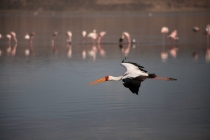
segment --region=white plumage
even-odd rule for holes
[[[146,73],[143,71],[142,71],[136,66],[130,63],[121,63],[121,65],[123,65],[127,70],[124,75],[122,79],[130,78],[134,78],[140,76],[148,76],[148,73]]]

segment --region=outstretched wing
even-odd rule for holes
[[[121,80],[123,81],[123,84],[127,89],[128,87],[133,94],[137,94],[138,96],[139,89],[141,85],[141,82],[144,80],[138,80],[137,78],[133,78],[133,79],[128,78],[126,79]]]
[[[144,70],[144,67],[136,63],[132,62],[123,62],[125,63],[129,63],[139,68],[139,70],[146,72],[148,71]]]
[[[148,76],[148,75],[144,69],[143,71],[143,67],[138,65],[139,66],[135,65],[136,63],[123,62],[123,63],[120,64],[126,67],[124,68],[128,69],[127,70],[125,73],[123,78],[122,79],[130,78],[134,78],[140,76]]]

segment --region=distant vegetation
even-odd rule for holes
[[[194,11],[199,10],[199,11],[203,10],[210,11],[210,0],[0,0],[0,10],[3,11],[76,11],[80,12],[85,11],[136,11]]]

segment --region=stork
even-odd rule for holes
[[[144,67],[139,65],[139,64],[131,62],[125,62],[126,58],[122,61],[121,65],[123,65],[127,70],[124,74],[124,75],[116,77],[114,76],[106,76],[102,78],[97,80],[90,83],[90,85],[92,85],[103,82],[108,81],[117,81],[122,80],[123,84],[126,88],[129,88],[132,93],[138,95],[139,89],[141,85],[142,84],[140,83],[149,78],[150,79],[156,79],[160,80],[173,81],[178,80],[174,78],[169,78],[159,77],[154,74],[149,73],[148,74],[146,70],[144,70]]]

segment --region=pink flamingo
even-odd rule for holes
[[[98,40],[97,43],[100,44],[103,37],[106,33],[107,32],[103,31],[101,32],[100,32],[98,36]]]
[[[173,40],[179,40],[179,38],[177,36],[177,30],[175,30],[168,36],[171,40],[175,41]]]
[[[11,35],[9,34],[8,33],[6,37],[8,38],[8,44],[7,53],[10,53],[11,51]]]
[[[67,43],[70,44],[72,43],[72,32],[71,31],[67,31],[66,36],[67,34]]]
[[[162,27],[161,32],[163,35],[163,47],[164,49],[165,41],[165,36],[169,31],[168,27]]]
[[[129,45],[131,42],[131,38],[129,33],[127,32],[123,32],[121,38],[119,39],[119,43],[122,43],[123,42],[125,37],[126,37]]]
[[[28,41],[27,41],[26,45],[27,49],[25,49],[25,54],[26,56],[30,55],[30,49],[28,49]],[[25,35],[25,39],[28,40],[31,38],[30,37],[28,33]]]
[[[13,31],[10,33],[13,38],[16,44],[17,42],[16,33]]]
[[[177,55],[178,47],[177,49],[174,45],[174,41],[178,41],[179,39],[177,35],[177,30],[175,30],[168,36],[172,44],[171,45],[170,53],[175,59]]]
[[[86,59],[86,51],[83,45],[85,44],[86,37],[87,33],[84,29],[82,32],[82,38],[83,36],[82,43],[82,48],[83,46],[82,54],[82,58],[85,59]]]
[[[168,27],[163,27],[161,28],[161,32],[163,35],[163,39],[162,44],[163,44],[162,48],[161,57],[164,62],[168,57],[168,54],[165,50],[165,36],[169,31]]]
[[[98,35],[96,31],[96,29],[94,29],[93,32],[89,33],[87,37],[90,37],[92,41],[93,44],[95,44],[95,40],[97,39]]]

